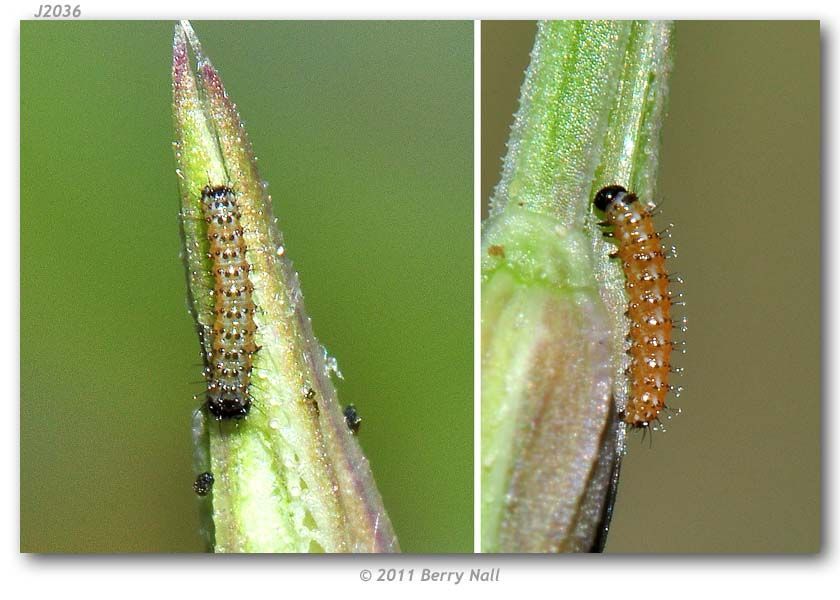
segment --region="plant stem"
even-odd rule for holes
[[[653,199],[669,70],[672,25],[666,22],[552,21],[540,23],[501,177],[491,202],[491,216],[482,226],[482,549],[489,552],[578,552],[598,547],[606,535],[625,429],[616,417],[627,396],[625,368],[626,302],[623,271],[608,255],[615,249],[603,239],[591,203],[596,190],[614,182],[634,191],[647,203]]]
[[[246,420],[214,423],[204,408],[195,415],[196,471],[211,470],[215,478],[212,496],[212,543],[216,552],[398,552],[398,545],[362,449],[346,425],[331,379],[336,366],[316,339],[305,310],[297,273],[293,270],[248,138],[220,79],[188,22],[183,22],[176,26],[173,51],[173,89],[176,138],[175,147],[182,201],[182,223],[191,303],[207,361],[211,353],[215,279],[208,253],[207,226],[203,218],[201,195],[204,185],[233,187],[243,230],[256,310],[258,352],[254,356],[254,379],[249,391],[254,406]]]

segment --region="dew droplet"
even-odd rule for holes
[[[331,356],[326,355],[326,349],[325,351],[325,360],[327,375],[335,374],[338,378],[343,380],[344,378],[338,366],[336,358]]]

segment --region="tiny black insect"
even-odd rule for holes
[[[315,398],[316,394],[315,390],[311,388],[308,388],[304,395],[305,399],[309,400],[313,400]]]
[[[345,407],[343,413],[347,424],[352,433],[354,434],[358,433],[362,420],[359,416],[354,405],[350,404]]]
[[[193,488],[196,494],[200,496],[206,496],[211,491],[214,481],[213,473],[205,472],[198,475],[193,485]]]

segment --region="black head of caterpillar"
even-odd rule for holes
[[[615,202],[626,204],[630,204],[638,199],[634,194],[629,194],[624,187],[617,185],[611,185],[603,188],[597,193],[593,201],[594,205],[600,210],[604,212]]]
[[[247,247],[236,195],[228,186],[208,186],[202,189],[201,204],[202,214],[207,225],[207,237],[213,277],[213,321],[205,340],[206,367],[204,371],[207,381],[206,408],[218,420],[243,419],[249,414],[252,403],[250,394],[251,374],[253,369],[252,358],[258,349],[254,339],[257,328],[254,319],[256,308],[253,298],[253,286],[249,277],[251,268],[246,256]]]

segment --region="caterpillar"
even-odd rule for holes
[[[637,428],[647,427],[658,418],[665,405],[666,394],[674,388],[669,384],[672,350],[675,344],[672,340],[673,321],[671,316],[672,300],[669,276],[665,267],[665,254],[662,247],[661,236],[654,228],[651,211],[637,199],[636,195],[617,185],[603,187],[596,195],[593,202],[596,207],[605,213],[606,220],[598,224],[613,227],[612,232],[605,232],[604,236],[616,238],[618,245],[617,251],[609,256],[620,259],[626,280],[625,287],[629,299],[627,315],[631,322],[629,355],[631,359],[628,374],[630,381],[630,394],[623,416],[624,423]]]
[[[250,266],[246,259],[246,246],[236,196],[228,186],[207,186],[203,188],[201,198],[202,213],[207,225],[207,236],[214,280],[213,299],[213,323],[209,333],[209,346],[204,374],[207,381],[206,408],[217,420],[242,419],[249,414],[252,402],[249,390],[252,370],[252,358],[258,349],[254,339],[257,327],[254,320],[255,306],[253,299],[253,286],[249,278]]]

